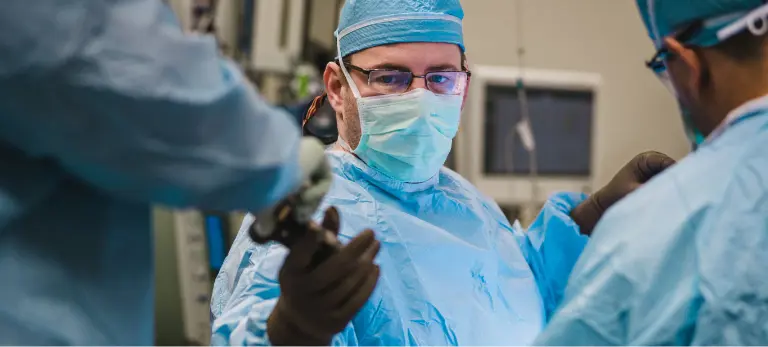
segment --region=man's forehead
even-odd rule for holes
[[[452,68],[456,69],[461,68],[461,50],[457,45],[445,43],[427,43],[418,42],[416,43],[405,43],[386,45],[374,47],[352,54],[350,58],[352,63],[368,69],[377,68],[401,68],[409,70],[428,70]]]

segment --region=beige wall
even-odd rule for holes
[[[527,67],[546,69],[565,69],[601,74],[603,83],[597,107],[596,154],[593,165],[595,169],[595,182],[599,187],[612,177],[614,172],[636,154],[649,149],[659,150],[677,158],[684,156],[688,149],[675,103],[669,94],[643,64],[654,52],[638,14],[633,0],[461,0],[465,13],[464,27],[467,50],[471,64],[517,66],[517,40],[516,9],[522,4],[522,31],[526,54],[525,63]]]
[[[335,48],[335,38],[333,35],[337,25],[336,20],[336,12],[338,5],[338,0],[313,0],[311,7],[310,20],[310,24],[311,26],[308,31],[309,39],[321,44],[330,49]]]

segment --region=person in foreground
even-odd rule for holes
[[[221,57],[213,37],[184,35],[171,10],[158,0],[94,1],[90,0],[38,1],[8,0],[0,14],[0,139],[0,345],[153,345],[154,300],[151,204],[229,211],[237,210],[260,211],[296,189],[304,177],[316,170],[301,163],[317,163],[324,150],[320,144],[300,140],[299,129],[287,114],[272,108],[257,95],[234,63]]]
[[[600,220],[589,244],[574,269],[561,308],[535,343],[549,345],[768,345],[768,277],[765,272],[768,261],[768,38],[765,34],[768,29],[768,5],[759,0],[638,0],[639,9],[658,52],[648,64],[670,86],[680,104],[688,134],[697,149],[675,166],[655,178],[641,190],[617,204]]]
[[[526,233],[517,223],[510,225],[498,206],[456,173],[442,167],[457,131],[470,74],[466,67],[462,31],[463,12],[458,0],[421,1],[401,0],[385,1],[361,0],[345,2],[336,34],[340,60],[327,65],[324,78],[329,103],[336,111],[340,136],[334,148],[327,152],[335,179],[321,209],[332,206],[325,219],[348,246],[315,269],[307,265],[314,249],[312,238],[289,252],[281,245],[255,245],[246,236],[254,218],[247,217],[215,283],[211,306],[213,320],[212,343],[216,345],[270,344],[397,345],[491,345],[529,344],[536,337],[557,305],[570,270],[587,241],[588,233],[604,209],[674,161],[658,153],[647,153],[634,159],[608,186],[588,199],[583,194],[557,194],[548,200],[538,218]]]

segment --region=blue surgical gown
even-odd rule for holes
[[[381,242],[381,250],[376,260],[381,268],[380,280],[371,298],[344,331],[333,338],[333,345],[524,345],[533,341],[559,300],[567,278],[587,239],[568,216],[570,209],[586,198],[581,194],[560,194],[551,198],[527,234],[518,224],[510,225],[498,206],[456,173],[444,168],[429,182],[410,184],[388,180],[349,153],[332,150],[328,153],[335,179],[321,207],[337,206],[341,217],[340,237],[344,243],[366,228],[372,228]],[[218,345],[269,345],[265,331],[266,321],[280,293],[277,274],[287,252],[281,245],[254,245],[246,234],[253,217],[247,217],[216,281],[211,305],[213,321],[212,343]]]
[[[768,99],[764,99],[758,110],[751,111],[716,138],[610,209],[597,226],[590,242],[573,271],[562,306],[536,343],[544,345],[768,345],[768,203]]]
[[[6,0],[0,14],[0,220],[0,345],[153,345],[153,255],[150,201],[177,207],[195,206],[215,210],[258,210],[282,197],[299,183],[298,154],[299,129],[287,114],[267,106],[248,85],[235,65],[220,58],[213,38],[183,35],[170,10],[158,0],[103,1],[99,0]]]

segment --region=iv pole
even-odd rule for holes
[[[538,206],[538,165],[535,139],[533,135],[532,125],[529,112],[526,88],[524,83],[525,65],[524,57],[525,53],[523,29],[523,0],[516,0],[517,50],[517,54],[519,70],[519,76],[516,83],[517,93],[520,105],[521,119],[515,127],[518,134],[521,138],[522,143],[529,155],[529,179],[531,186],[531,196],[524,212],[525,222],[530,222],[535,217],[534,215]]]

